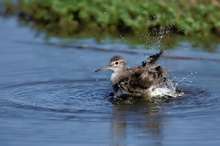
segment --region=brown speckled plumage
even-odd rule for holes
[[[106,66],[95,71],[100,71],[105,69],[109,69],[113,71],[111,78],[112,86],[116,95],[129,94],[137,94],[135,93],[142,94],[147,94],[148,90],[152,87],[165,82],[167,80],[164,76],[165,73],[169,73],[170,72],[160,66],[155,64],[156,62],[160,57],[163,53],[161,50],[159,53],[151,56],[140,65],[128,68],[126,68],[126,63],[123,57],[121,56],[114,56],[110,59],[110,63]]]

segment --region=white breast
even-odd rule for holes
[[[112,85],[116,84],[118,81],[118,77],[119,77],[117,72],[113,72],[111,75],[110,79],[112,83]]]

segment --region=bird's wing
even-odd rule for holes
[[[151,87],[166,81],[164,80],[166,80],[163,74],[164,73],[164,69],[162,67],[153,65],[151,65],[147,67],[141,67],[139,66],[127,69],[127,75],[119,80],[119,87],[126,91],[126,92],[133,93],[146,93],[147,90]]]
[[[162,49],[159,53],[149,56],[147,59],[142,62],[142,66],[145,66],[151,64],[151,65],[155,64],[158,59],[160,58],[163,53]]]

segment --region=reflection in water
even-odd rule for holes
[[[112,112],[112,127],[111,136],[113,144],[111,145],[124,146],[130,143],[130,139],[132,143],[145,144],[155,145],[158,146],[162,145],[161,142],[163,137],[162,134],[162,127],[160,109],[157,105],[148,104],[144,103],[140,104],[126,105],[118,105],[113,107]],[[137,141],[135,143],[135,140],[139,140]]]
[[[123,114],[119,112],[114,108],[113,109],[112,125],[112,131],[110,132],[112,132],[111,136],[112,134],[112,139],[114,143],[114,144],[123,146],[124,144],[125,146],[125,142],[124,142],[126,139],[126,116]]]

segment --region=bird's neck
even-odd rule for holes
[[[112,83],[112,85],[114,85],[118,83],[122,75],[123,76],[125,74],[126,70],[125,66],[124,68],[118,69],[113,71],[112,75],[111,73],[111,78],[110,79]]]

